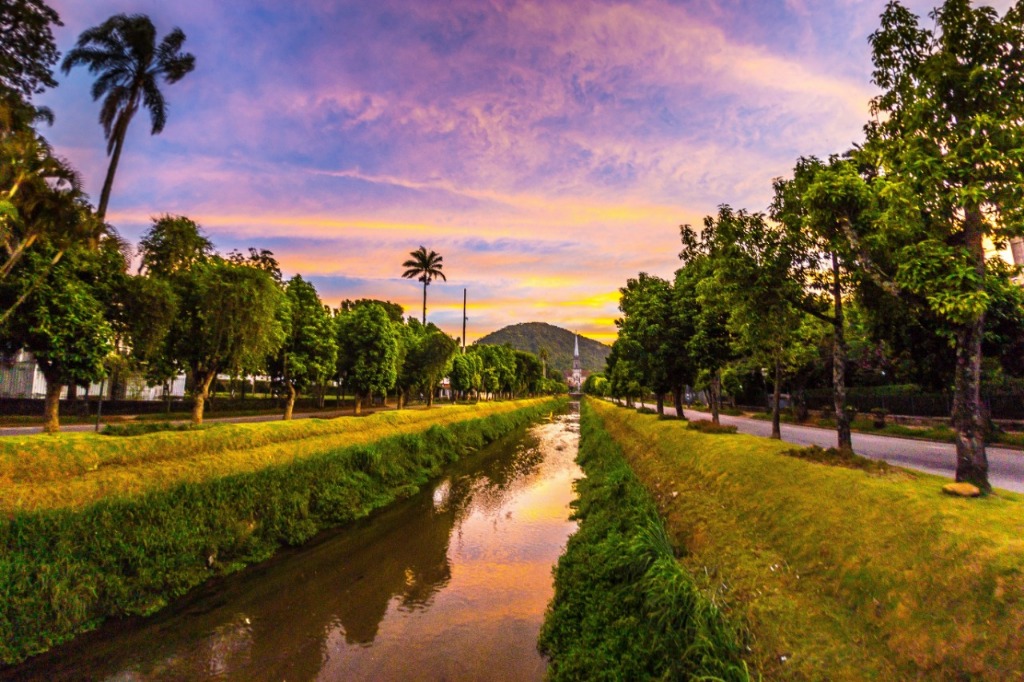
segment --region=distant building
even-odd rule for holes
[[[576,334],[574,342],[574,351],[572,375],[569,385],[572,391],[579,394],[582,390],[583,380],[578,341],[578,334]]]
[[[46,380],[32,354],[24,350],[0,363],[0,398],[45,398]],[[124,400],[159,400],[165,397],[162,387],[149,387],[141,377],[129,376],[124,387]],[[171,382],[171,395],[178,397],[185,396],[185,378],[182,374]],[[99,383],[80,387],[79,395],[98,395],[100,388]],[[61,394],[61,399],[66,398],[66,387]],[[108,383],[103,388],[110,388]]]

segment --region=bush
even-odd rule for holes
[[[132,422],[123,424],[111,424],[106,426],[101,433],[107,436],[129,437],[164,431],[186,431],[196,429],[210,428],[208,425],[203,425],[193,426],[190,424],[173,424],[169,422]]]
[[[886,473],[896,471],[893,467],[883,460],[875,460],[858,455],[849,449],[830,448],[824,449],[819,446],[812,446],[805,448],[790,449],[781,454],[821,464],[878,473]]]
[[[578,498],[573,504],[580,527],[570,539],[555,571],[555,592],[540,633],[539,648],[551,659],[547,677],[552,680],[605,679],[612,680],[684,679],[749,680],[749,676],[740,656],[736,637],[716,607],[697,588],[691,576],[679,568],[672,544],[651,498],[626,463],[619,449],[584,402],[581,426],[580,463],[587,477],[576,482]]]
[[[711,420],[695,420],[690,422],[688,428],[707,434],[733,434],[737,433],[737,427],[733,425],[714,424]]]
[[[881,429],[885,427],[886,422],[886,418],[889,413],[885,408],[876,407],[870,410],[870,414],[872,415],[874,428]]]
[[[637,413],[642,414],[650,415],[657,414],[657,410],[644,406],[636,408]]]

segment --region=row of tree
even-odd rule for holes
[[[784,381],[817,358],[823,338],[829,348],[838,446],[850,448],[850,412],[845,404],[852,310],[862,344],[926,359],[928,375],[953,388],[952,424],[956,432],[957,478],[989,491],[984,434],[989,423],[980,396],[984,357],[1000,362],[1004,371],[1020,374],[1024,342],[1024,291],[1011,282],[1016,271],[1000,259],[986,257],[986,246],[1003,247],[1010,238],[1024,235],[1024,5],[1017,3],[1001,17],[992,7],[972,7],[967,0],[948,0],[933,12],[934,28],[921,27],[919,19],[898,2],[889,2],[871,39],[875,82],[883,92],[872,100],[865,141],[847,153],[826,159],[800,158],[791,177],[774,181],[774,199],[767,213],[739,211],[725,205],[698,230],[682,226],[681,266],[672,283],[643,273],[621,289],[619,336],[608,362],[608,391],[624,397],[646,388],[661,396],[673,393],[681,415],[681,388],[698,381],[707,385],[716,422],[724,369],[740,361],[768,370],[774,385],[773,436],[779,437],[779,392]]]
[[[343,302],[336,311],[322,303],[313,285],[297,275],[285,282],[273,254],[263,249],[219,255],[194,221],[180,215],[157,218],[138,246],[140,265],[136,276],[128,272],[128,262],[110,239],[95,249],[73,248],[52,267],[48,248],[33,249],[0,290],[8,299],[22,289],[30,291],[19,311],[6,322],[0,341],[7,353],[25,349],[34,355],[46,379],[46,429],[58,430],[58,399],[63,386],[96,382],[105,375],[112,352],[143,375],[150,385],[165,385],[184,373],[193,402],[192,421],[200,424],[211,385],[219,374],[266,375],[285,400],[284,419],[290,419],[297,395],[306,391],[323,397],[330,383],[354,395],[357,414],[366,398],[394,393],[400,409],[414,395],[423,395],[430,406],[442,380],[451,375],[451,388],[466,397],[562,391],[564,386],[543,377],[538,357],[503,346],[473,345],[461,356],[458,341],[431,323],[425,325],[415,318],[404,319],[401,305],[367,299]]]

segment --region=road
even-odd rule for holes
[[[954,479],[956,455],[953,444],[860,433],[853,432],[852,437],[854,452],[866,457],[884,460],[892,464]],[[993,487],[1024,493],[1024,453],[1012,449],[989,446],[987,450],[989,465],[989,480]],[[816,445],[823,447],[833,447],[837,444],[835,430],[812,427],[782,424],[781,433],[784,441],[803,446]],[[735,425],[741,433],[767,437],[771,432],[771,423],[767,421],[721,415],[719,420],[724,424]],[[687,418],[710,419],[710,414],[685,409]],[[675,409],[665,406],[666,413],[674,415]]]

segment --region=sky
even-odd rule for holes
[[[428,320],[461,337],[463,289],[468,290],[468,342],[511,323],[543,320],[608,343],[614,339],[619,287],[642,271],[669,278],[678,266],[680,224],[698,224],[721,203],[757,212],[769,205],[772,179],[789,173],[798,157],[842,152],[861,139],[873,87],[868,36],[877,27],[884,0],[308,0],[49,0],[65,24],[54,33],[63,54],[81,32],[117,13],[148,13],[161,37],[177,25],[187,34],[185,49],[196,56],[196,70],[163,90],[171,108],[164,133],[152,137],[147,113],[140,111],[132,121],[106,217],[125,237],[136,243],[158,215],[180,213],[196,220],[221,252],[252,247],[273,250],[286,276],[299,274],[314,283],[326,304],[366,297],[400,302],[413,316],[421,314],[422,284],[401,278],[401,264],[420,244],[443,255],[446,279],[428,287]],[[89,72],[79,67],[36,102],[52,107],[57,123],[43,133],[82,175],[86,191],[97,201],[108,161]],[[905,2],[928,23],[929,2]]]

